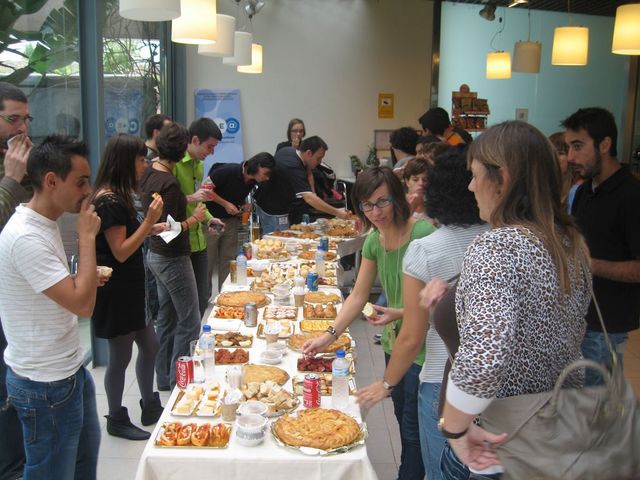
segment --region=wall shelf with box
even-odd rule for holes
[[[477,92],[472,92],[467,84],[460,85],[459,91],[452,92],[452,122],[453,124],[470,132],[483,132],[487,127],[487,118],[490,112],[487,99],[478,98]]]

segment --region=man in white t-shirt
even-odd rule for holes
[[[8,367],[6,381],[9,401],[18,413],[24,436],[26,458],[24,478],[95,479],[100,435],[93,380],[83,365],[83,356],[79,340],[77,316],[91,317],[95,302],[97,282],[96,273],[95,238],[100,226],[100,219],[86,200],[90,190],[86,145],[69,137],[55,135],[45,138],[41,145],[32,149],[27,162],[27,173],[34,187],[34,196],[29,202],[18,207],[0,235],[0,316],[8,344],[3,356]],[[70,273],[56,220],[65,212],[79,213],[77,225],[78,234],[79,268],[75,278]]]

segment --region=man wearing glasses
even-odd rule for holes
[[[31,195],[31,188],[27,188],[25,178],[27,160],[32,144],[27,134],[28,125],[32,118],[29,114],[27,97],[18,87],[5,82],[0,82],[0,230],[2,230],[20,202],[26,201]],[[4,358],[4,351],[7,345],[5,336],[0,324],[0,433],[0,479],[12,480],[22,477],[25,458],[21,426],[15,410],[8,405],[5,380],[6,374],[6,366]]]

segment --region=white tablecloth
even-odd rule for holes
[[[279,446],[268,430],[264,443],[255,447],[246,447],[237,443],[234,424],[228,448],[222,449],[204,449],[193,447],[157,447],[154,443],[162,423],[175,421],[203,423],[208,422],[221,422],[220,417],[210,418],[172,416],[170,410],[175,401],[179,391],[176,387],[173,392],[162,416],[155,428],[144,450],[138,465],[136,479],[141,480],[218,478],[226,480],[265,479],[307,480],[376,479],[376,474],[367,455],[366,445],[362,445],[347,453],[328,456],[307,456],[298,451]],[[293,377],[297,372],[296,363],[300,354],[289,349],[279,367],[285,370]],[[254,337],[254,344],[249,350],[251,363],[259,363],[259,354],[266,349],[266,341]],[[351,396],[346,412],[360,421],[360,410]],[[216,365],[216,380],[223,382],[228,366]],[[331,397],[322,397],[322,407],[331,408]],[[246,329],[243,325],[241,332],[251,332],[255,335],[255,329]],[[290,380],[284,387],[291,391],[292,387]],[[259,309],[259,320],[262,320],[263,309]]]

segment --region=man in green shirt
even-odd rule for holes
[[[204,174],[203,160],[206,156],[214,153],[215,147],[222,138],[221,131],[212,119],[202,117],[192,122],[189,128],[190,141],[184,158],[176,164],[174,173],[187,200],[187,218],[192,215],[198,204],[212,200],[212,189],[203,188],[202,182]],[[189,237],[191,249],[191,260],[197,284],[200,314],[203,315],[206,310],[210,293],[209,288],[207,253],[207,244],[201,222],[197,222],[189,228]],[[205,210],[205,219],[202,223],[207,225],[212,233],[216,232],[212,226],[216,224],[225,225],[220,220],[213,217],[209,212]]]

